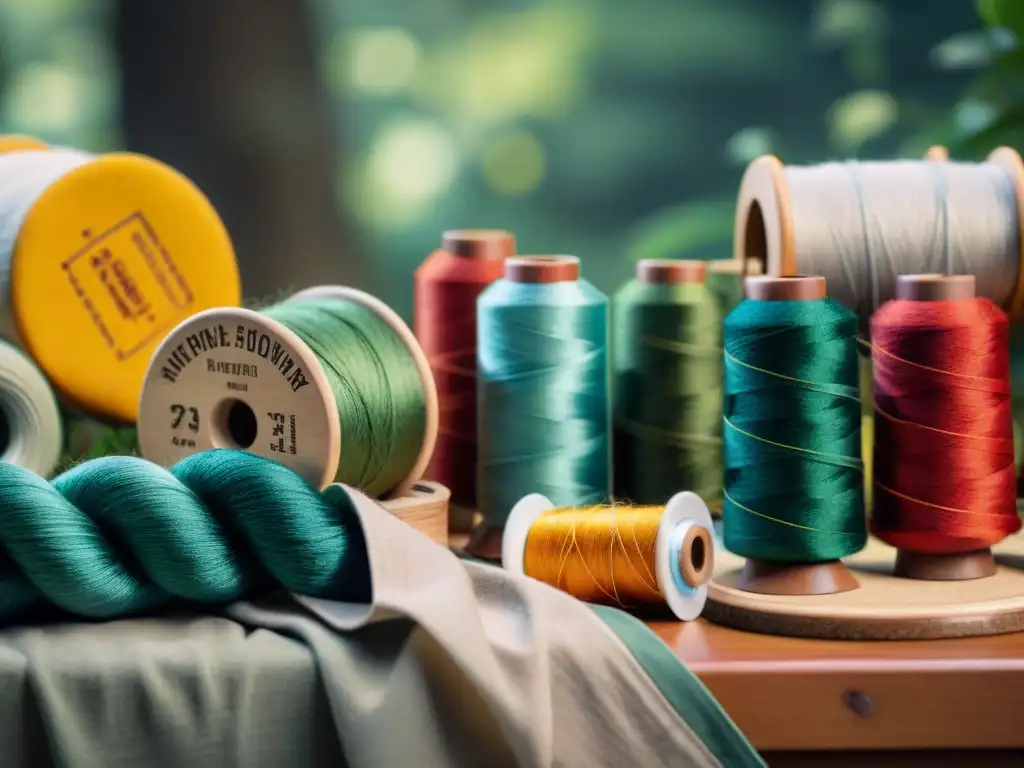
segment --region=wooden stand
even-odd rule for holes
[[[734,259],[742,263],[749,258],[763,262],[765,275],[798,275],[802,267],[798,262],[793,222],[793,206],[783,163],[775,156],[763,156],[752,161],[746,170],[740,184],[734,227]],[[1024,163],[1015,149],[1000,147],[988,155],[986,162],[999,166],[1008,174],[1014,186],[1020,230],[1021,264],[1013,297],[1004,308],[1014,320],[1024,316]],[[927,154],[927,160],[944,163],[948,158],[948,151],[942,147],[932,147]]]
[[[828,595],[858,589],[858,582],[843,563],[839,560],[812,564],[771,562],[751,559],[747,561],[735,579],[735,587],[743,593],[753,593],[765,595]],[[749,300],[760,301],[805,301],[826,298],[825,278],[810,276],[776,277],[747,277],[745,284],[746,294]]]
[[[577,281],[580,274],[580,262],[577,257],[567,256],[518,256],[506,259],[505,266],[504,279],[511,282],[528,283],[552,283]],[[501,560],[503,527],[488,523],[485,517],[473,530],[466,548],[467,553],[478,558],[496,561]],[[480,510],[485,516],[487,510]]]
[[[996,567],[994,574],[987,578],[958,581],[934,581],[900,578],[895,571],[897,551],[877,539],[871,539],[864,550],[844,560],[852,576],[860,584],[858,589],[837,594],[752,593],[743,588],[744,560],[719,546],[704,616],[714,622],[743,630],[775,635],[848,640],[903,640],[982,636],[1024,631],[1024,536],[1012,536],[994,547]]]

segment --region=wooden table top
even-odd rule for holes
[[[755,746],[762,751],[940,749],[1024,749],[1024,632],[983,638],[890,642],[857,642],[814,640],[752,634],[722,627],[702,619],[691,623],[659,622],[650,625],[690,669],[696,673]]]

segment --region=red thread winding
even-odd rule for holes
[[[451,490],[453,502],[467,507],[475,507],[477,454],[476,419],[476,299],[487,286],[503,275],[503,258],[475,258],[472,254],[463,256],[436,249],[415,272],[414,315],[414,332],[430,362],[438,390],[440,418],[439,431],[434,454],[426,476],[446,486]]]
[[[873,534],[898,549],[928,554],[950,554],[989,548],[1022,527],[1017,515],[1009,369],[1009,327],[1006,315],[990,300],[980,298],[954,301],[891,301],[878,310],[871,321],[875,411]]]

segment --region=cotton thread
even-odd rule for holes
[[[54,394],[47,381],[32,361],[11,345],[0,342],[0,442],[0,462],[14,464],[44,476],[49,475],[57,466],[63,446],[62,416]]]
[[[681,620],[691,620],[699,616],[707,599],[707,585],[714,567],[714,541],[712,519],[706,505],[691,491],[674,494],[666,505],[637,507],[622,505],[557,508],[544,495],[530,494],[517,503],[510,514],[502,542],[502,564],[506,569],[534,578],[587,602],[618,606],[627,610],[666,606]]]
[[[0,543],[6,556],[0,568],[0,622],[7,624],[48,607],[95,620],[127,616],[162,608],[173,601],[213,606],[283,588],[306,595],[365,603],[370,597],[369,569],[364,539],[350,499],[332,493],[330,501],[285,467],[267,459],[239,451],[219,450],[194,455],[166,470],[136,457],[108,457],[83,463],[47,482],[31,471],[0,463]]]
[[[558,505],[597,504],[610,498],[610,412],[608,351],[608,299],[578,274],[578,259],[538,258],[507,259],[505,276],[484,290],[478,302],[478,422],[479,448],[478,501],[486,524],[501,528],[524,487],[537,488]],[[559,275],[557,281],[537,282],[551,275]],[[545,274],[525,276],[532,269]]]
[[[328,380],[338,413],[343,441],[335,480],[358,488],[373,496],[383,495],[395,489],[409,474],[417,462],[426,435],[426,404],[421,377],[412,356],[402,340],[378,314],[366,306],[355,302],[324,298],[293,298],[262,310],[261,314],[280,323],[297,335],[316,356]]]
[[[743,301],[725,321],[724,490],[724,543],[730,551],[750,559],[779,562],[814,563],[835,560],[859,551],[866,542],[860,450],[860,405],[858,396],[857,317],[831,298],[800,301]]]
[[[979,292],[1008,307],[1017,286],[1021,250],[1015,191],[1011,177],[997,165],[923,161],[883,163],[832,163],[812,168],[788,167],[785,174],[793,205],[798,271],[825,276],[832,296],[864,318],[893,297],[892,288],[897,274],[934,272],[977,275]]]
[[[872,317],[872,346],[875,410],[873,533],[898,549],[928,554],[947,554],[986,549],[1022,527],[1017,512],[1008,346],[1010,329],[1004,311],[985,298],[951,301],[891,301]]]
[[[490,230],[465,230],[445,233],[443,247],[433,252],[415,272],[414,328],[416,336],[428,358],[437,385],[440,416],[438,438],[427,475],[451,489],[453,503],[475,508],[477,461],[476,402],[477,376],[476,302],[482,290],[502,276],[504,259],[515,254],[515,239],[510,233]]]
[[[691,266],[693,275],[678,282],[651,282],[643,278],[644,262],[639,265],[638,278],[627,283],[613,297],[613,359],[615,403],[615,491],[617,498],[648,505],[667,498],[679,487],[692,488],[714,512],[721,509],[722,465],[721,417],[722,411],[722,376],[721,319],[715,297],[704,281],[706,270],[703,263],[665,262],[665,269]]]

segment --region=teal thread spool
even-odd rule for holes
[[[378,497],[405,495],[422,475],[431,456],[438,426],[437,393],[427,360],[412,333],[393,310],[372,296],[350,288],[322,287],[304,291],[261,312],[232,308],[208,310],[180,324],[155,352],[144,380],[138,428],[141,454],[166,467],[192,454],[214,448],[238,448],[281,462],[317,487],[340,481]]]
[[[82,463],[48,482],[32,472],[9,464],[0,464],[0,538],[6,557],[0,572],[0,625],[7,625],[36,610],[56,609],[88,618],[115,618],[160,609],[172,599],[214,607],[281,588],[309,596],[366,603],[371,595],[368,557],[355,509],[359,493],[336,485],[321,494],[284,465],[244,451],[216,450],[192,455],[167,470],[137,457],[107,457]]]
[[[707,287],[708,268],[706,262],[643,260],[637,263],[636,277],[617,292],[612,301],[613,336],[615,496],[641,505],[657,505],[679,488],[686,488],[698,494],[712,511],[720,512],[722,481],[722,320],[715,295]]]
[[[746,280],[747,299],[725,321],[725,393],[724,416],[725,466],[724,544],[731,551],[748,559],[738,581],[743,590],[774,594],[826,594],[856,589],[857,581],[839,558],[858,552],[867,541],[863,500],[856,316],[826,296],[823,277],[753,277]]]
[[[506,260],[504,277],[487,288],[478,299],[478,502],[484,519],[469,544],[473,554],[494,559],[500,558],[501,532],[507,518],[525,488],[537,489],[559,506],[590,505],[608,500],[611,491],[610,414],[608,351],[608,299],[580,276],[579,260],[570,256],[552,257],[517,257]]]

